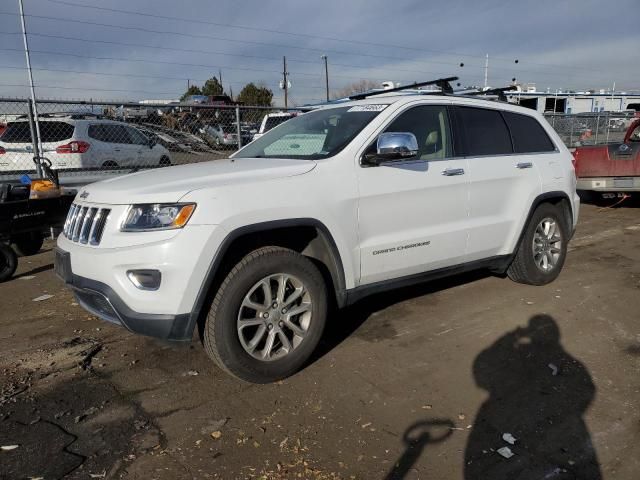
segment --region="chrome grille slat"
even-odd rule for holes
[[[100,244],[106,223],[111,210],[106,208],[83,206],[73,203],[70,208],[63,227],[63,233],[66,238],[73,242],[95,246]]]
[[[102,209],[100,221],[96,224],[96,228],[93,235],[94,235],[92,242],[93,245],[97,245],[100,243],[108,217],[111,211],[110,209]]]
[[[80,231],[79,239],[80,243],[86,244],[88,240],[89,229],[91,228],[93,218],[95,215],[98,209],[94,207],[88,209],[83,221]]]
[[[80,228],[81,228],[84,217],[85,216],[88,209],[88,207],[81,207],[76,220],[73,231],[72,237],[72,241],[77,242],[79,239]]]

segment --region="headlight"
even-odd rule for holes
[[[196,206],[195,204],[141,204],[137,205],[131,205],[128,210],[127,215],[121,227],[121,231],[128,232],[176,229],[184,227],[190,218]]]

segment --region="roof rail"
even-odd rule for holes
[[[464,95],[472,96],[489,95],[496,95],[500,101],[507,101],[506,95],[504,93],[508,91],[512,91],[517,89],[517,85],[513,85],[505,87],[495,88],[484,90],[480,90],[473,92],[465,93]]]
[[[442,93],[449,94],[453,93],[453,89],[450,84],[450,82],[458,80],[458,77],[449,77],[423,82],[416,83],[390,89],[366,92],[350,96],[349,100],[361,100],[371,96],[411,89],[432,85],[440,87],[442,91]]]

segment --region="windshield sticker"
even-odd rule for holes
[[[381,112],[389,105],[385,104],[369,104],[367,105],[359,105],[351,107],[347,112]]]

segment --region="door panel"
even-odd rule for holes
[[[530,116],[486,108],[457,107],[455,111],[456,125],[463,140],[462,148],[468,159],[469,201],[469,240],[467,248],[467,261],[473,261],[511,253],[531,204],[541,189],[540,168],[539,162],[555,161],[555,153],[526,153],[527,151],[544,152],[555,152],[555,147],[535,118]]]
[[[506,155],[502,156],[469,158],[469,184],[470,211],[468,257],[469,261],[510,253],[510,247],[518,234],[517,230],[528,213],[531,203],[540,190],[540,181],[536,162],[538,155]]]
[[[377,167],[358,167],[359,205],[359,232],[361,263],[361,284],[392,279],[465,262],[467,236],[468,190],[466,171],[467,159],[452,159],[451,138],[446,106],[429,105],[409,108],[396,117],[384,131],[389,132],[412,132],[418,141],[419,151],[415,160],[383,164]]]

